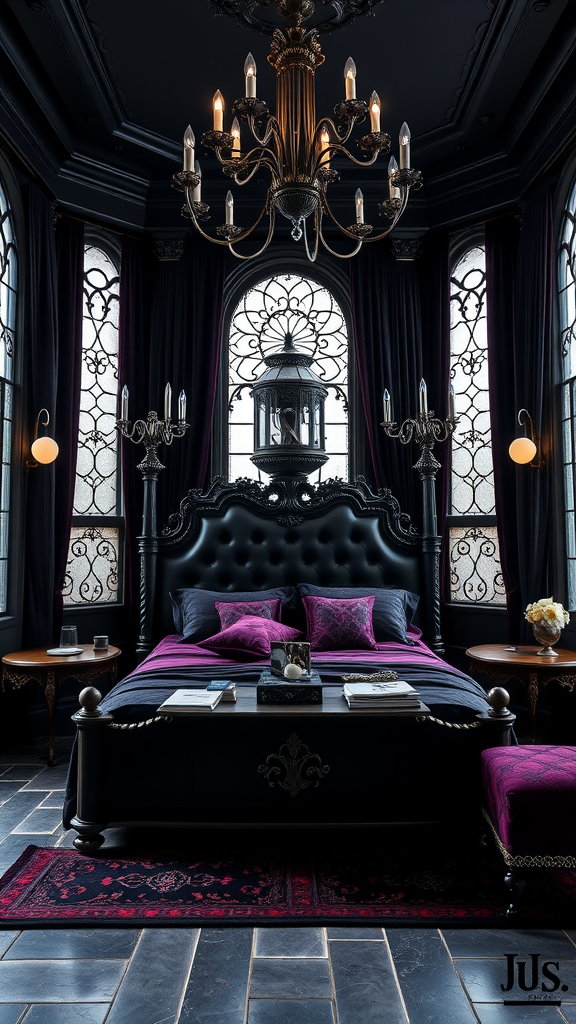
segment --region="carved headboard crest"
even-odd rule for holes
[[[171,515],[161,534],[162,547],[181,543],[187,536],[199,516],[220,515],[231,505],[241,505],[258,514],[273,518],[282,526],[295,526],[311,515],[319,515],[342,503],[350,504],[356,515],[377,515],[385,518],[388,535],[400,544],[412,547],[420,543],[420,539],[407,514],[402,512],[398,501],[386,487],[373,492],[364,477],[359,477],[353,484],[337,479],[331,479],[314,486],[302,478],[288,478],[264,484],[248,478],[242,478],[231,483],[220,477],[216,477],[207,491],[192,488],[181,502],[179,512]]]

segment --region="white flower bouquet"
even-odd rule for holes
[[[540,599],[539,601],[527,605],[525,613],[525,617],[531,624],[541,623],[545,624],[554,629],[560,630],[568,624],[570,618],[568,612],[563,607],[561,603],[554,601],[553,597]]]

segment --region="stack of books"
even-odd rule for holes
[[[182,714],[187,712],[212,711],[221,702],[236,702],[236,684],[228,684],[226,688],[210,689],[177,689],[158,709],[158,714]]]
[[[346,683],[343,688],[343,695],[351,709],[368,709],[397,714],[408,713],[429,713],[429,709],[421,702],[419,693],[409,684],[402,680],[386,682],[366,682]]]

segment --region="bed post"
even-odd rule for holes
[[[433,651],[441,654],[445,652],[441,631],[440,608],[440,576],[441,538],[438,534],[435,485],[437,472],[442,467],[433,454],[432,445],[423,445],[421,455],[414,467],[418,471],[423,489],[423,520],[422,543],[425,608],[424,630],[426,641]]]

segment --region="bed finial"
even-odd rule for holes
[[[95,717],[103,714],[99,709],[99,704],[102,699],[102,694],[94,687],[90,686],[83,689],[79,695],[79,701],[82,710],[78,713],[85,717]]]
[[[486,696],[491,709],[489,713],[490,717],[507,717],[511,714],[508,710],[508,706],[510,701],[510,696],[507,690],[502,687],[496,686],[491,689]]]

